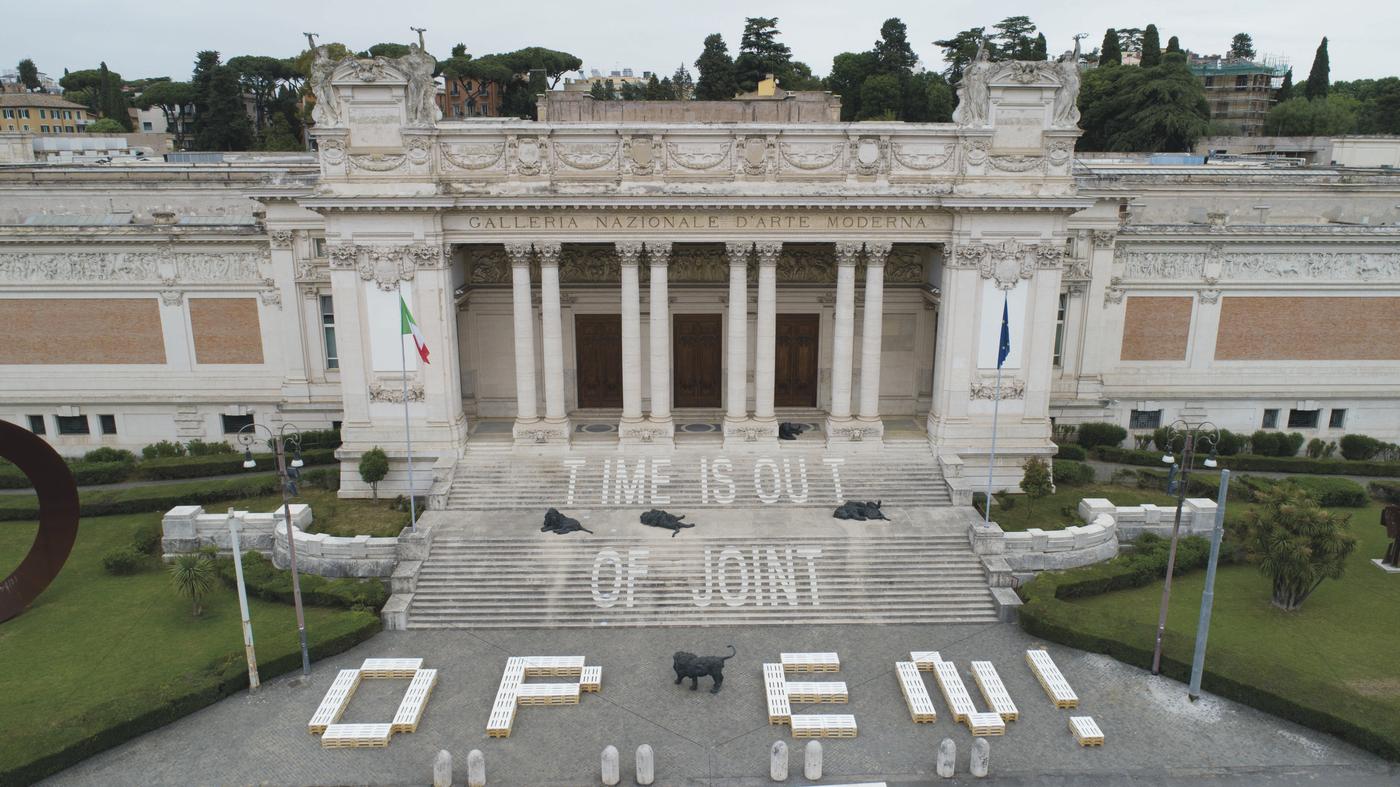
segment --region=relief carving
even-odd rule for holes
[[[826,169],[837,163],[840,158],[842,147],[841,143],[809,145],[801,145],[786,143],[780,143],[779,149],[784,160],[791,166],[800,170],[811,171]]]
[[[591,170],[598,169],[613,162],[617,157],[618,147],[617,143],[555,143],[553,147],[556,158],[570,168],[580,170]]]
[[[666,147],[672,162],[686,169],[695,170],[709,170],[715,168],[726,160],[732,147],[730,142],[707,144],[687,144],[667,143]]]
[[[494,167],[501,161],[506,149],[505,143],[489,144],[459,144],[439,143],[439,149],[444,159],[454,167],[465,170],[482,170]]]
[[[369,386],[370,401],[375,402],[380,402],[401,404],[406,402],[422,402],[426,399],[424,386],[420,383],[413,383],[408,386],[406,396],[402,384],[392,384],[387,385],[377,380]]]
[[[948,144],[939,146],[927,145],[912,145],[896,143],[891,143],[891,150],[895,161],[905,168],[920,171],[927,171],[941,167],[950,160],[956,149],[954,145]]]
[[[974,400],[995,400],[997,396],[997,388],[994,380],[990,381],[972,381],[970,388],[970,398]],[[1003,380],[1000,389],[1000,399],[1006,400],[1025,399],[1025,381],[1017,379]]]

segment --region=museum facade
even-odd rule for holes
[[[779,106],[770,121],[713,123],[698,118],[438,121],[412,58],[328,63],[317,85],[316,156],[252,156],[218,165],[18,166],[0,168],[0,320],[10,334],[0,346],[0,417],[42,432],[65,453],[167,440],[224,439],[249,422],[342,428],[343,494],[364,492],[354,466],[364,449],[383,446],[396,468],[387,485],[404,489],[405,397],[420,487],[477,446],[547,455],[586,451],[772,450],[781,422],[805,423],[827,452],[878,452],[892,442],[925,444],[956,498],[986,481],[996,410],[997,484],[1014,487],[1026,457],[1051,455],[1054,424],[1109,420],[1141,432],[1184,416],[1241,432],[1273,428],[1331,439],[1349,431],[1400,440],[1400,175],[1381,170],[1166,167],[1074,160],[1077,82],[1056,63],[990,63],[965,90],[955,124],[841,123]],[[402,330],[400,298],[412,313],[428,349],[426,364]],[[1011,343],[998,375],[1003,314]]]

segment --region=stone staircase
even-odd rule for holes
[[[684,510],[700,507],[745,506],[812,506],[830,508],[847,499],[880,500],[892,507],[931,507],[951,505],[948,488],[925,441],[888,442],[877,448],[848,452],[827,451],[821,443],[782,443],[760,451],[727,452],[717,444],[696,444],[671,452],[620,451],[615,446],[575,447],[566,453],[542,454],[516,451],[507,446],[473,444],[458,463],[447,499],[447,510],[532,509],[579,507],[591,508],[672,506]]]
[[[786,529],[790,535],[698,536],[691,529],[672,539],[663,531],[632,536],[591,534],[499,536],[464,528],[437,526],[429,557],[421,566],[407,615],[407,628],[660,626],[882,623],[979,623],[996,621],[998,614],[980,562],[970,549],[965,531],[891,532],[877,534],[836,524],[819,525],[813,511],[810,523]],[[734,509],[731,521],[742,520],[746,512]]]

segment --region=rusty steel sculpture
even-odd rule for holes
[[[79,519],[79,501],[76,481],[60,455],[41,438],[16,425],[0,421],[0,457],[15,464],[33,484],[39,503],[39,528],[30,550],[18,567],[0,583],[0,624],[18,615],[45,590],[57,575],[69,556],[76,538]]]

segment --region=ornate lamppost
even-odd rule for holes
[[[1177,500],[1163,592],[1156,633],[1151,671],[1153,675],[1160,674],[1160,663],[1183,507],[1190,473],[1197,453],[1203,448],[1208,448],[1209,453],[1203,464],[1207,469],[1216,467],[1216,447],[1219,440],[1219,432],[1216,426],[1211,422],[1190,423],[1179,419],[1167,427],[1166,453],[1162,457],[1163,462],[1172,465],[1172,477],[1177,486],[1176,491]],[[1180,444],[1182,452],[1182,461],[1178,465],[1172,452]]]
[[[294,605],[302,659],[303,675],[309,675],[309,661],[304,614],[300,590],[294,534],[290,511],[290,498],[297,493],[296,481],[299,477],[299,470],[303,465],[300,448],[301,436],[297,427],[286,422],[275,432],[265,425],[254,423],[242,428],[237,435],[239,443],[245,447],[243,467],[248,470],[257,467],[250,448],[257,443],[260,430],[268,435],[268,441],[274,451],[277,471],[282,492],[284,521],[286,525]],[[289,445],[294,457],[288,463],[286,455]]]

